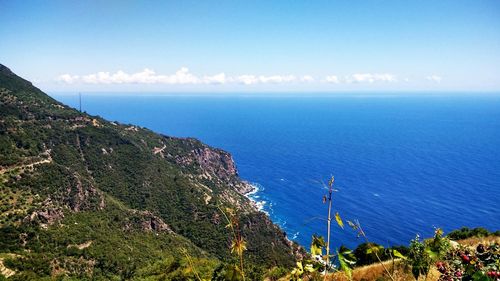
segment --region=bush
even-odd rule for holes
[[[436,262],[436,268],[441,274],[439,280],[497,280],[500,278],[499,269],[500,245],[496,244],[488,246],[480,244],[473,250],[463,246],[461,246],[448,252],[440,261]]]
[[[378,262],[378,260],[374,253],[368,253],[368,249],[375,247],[381,247],[378,244],[370,242],[371,243],[363,243],[359,245],[358,246],[354,251],[354,254],[356,258],[356,265],[359,266],[367,265],[372,264]],[[384,260],[381,254],[379,254],[380,258]]]
[[[466,239],[472,237],[485,237],[489,236],[493,234],[484,228],[480,227],[471,229],[467,227],[460,228],[462,229],[452,231],[447,235],[450,239],[457,240]],[[496,233],[499,231],[495,232]]]
[[[279,280],[279,279],[287,274],[289,270],[287,268],[281,267],[273,267],[266,275],[267,279],[268,277],[270,281],[274,281]]]

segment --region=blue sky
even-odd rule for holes
[[[500,1],[300,1],[12,1],[0,0],[0,62],[46,91],[129,91],[160,92],[315,91],[500,91]]]

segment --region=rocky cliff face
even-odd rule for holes
[[[193,165],[197,166],[201,170],[202,174],[209,176],[226,183],[230,183],[238,181],[238,175],[235,164],[230,154],[224,151],[214,149],[204,145],[201,146],[190,151],[185,155],[178,155],[175,159],[178,164],[185,167]],[[195,140],[186,140],[195,144]]]
[[[215,183],[227,185],[243,195],[244,195],[254,190],[254,187],[250,184],[240,179],[238,173],[235,163],[231,155],[223,150],[211,148],[203,144],[202,147],[191,150],[187,155],[177,156],[176,161],[179,165],[186,166],[184,167],[194,165],[199,169],[203,177],[212,180],[217,181]]]

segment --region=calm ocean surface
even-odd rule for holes
[[[448,231],[464,226],[472,227],[483,226],[491,230],[500,230],[500,96],[449,95],[441,96],[394,95],[390,96],[288,96],[179,96],[151,95],[89,94],[83,96],[83,110],[113,121],[136,124],[167,135],[198,138],[204,142],[232,153],[242,178],[259,186],[260,190],[253,196],[255,200],[264,202],[264,209],[274,221],[283,227],[289,236],[304,245],[309,245],[312,233],[326,235],[325,217],[328,207],[322,203],[322,197],[326,192],[320,182],[327,181],[330,175],[335,175],[338,192],[334,194],[333,208],[345,219],[359,219],[370,240],[386,245],[406,244],[418,233],[422,236],[431,236],[436,226]],[[339,229],[335,224],[332,238],[335,245],[343,244],[352,247],[362,242],[351,229]],[[59,101],[77,108],[79,98],[75,95],[52,94]]]

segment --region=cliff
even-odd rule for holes
[[[41,277],[62,275],[88,278],[118,276],[129,278],[145,273],[140,269],[150,267],[159,261],[180,259],[185,248],[192,257],[208,260],[210,265],[230,261],[228,233],[218,207],[236,209],[243,235],[247,241],[249,266],[265,267],[294,264],[293,245],[286,239],[285,234],[262,213],[257,211],[253,203],[243,195],[251,188],[239,178],[235,164],[229,153],[208,146],[197,140],[167,137],[138,126],[109,122],[99,117],[81,113],[58,102],[10,71],[7,67],[0,64],[0,199],[2,203],[0,219],[0,257],[9,255],[11,267],[16,273],[11,278]],[[87,245],[81,249],[71,245]]]

